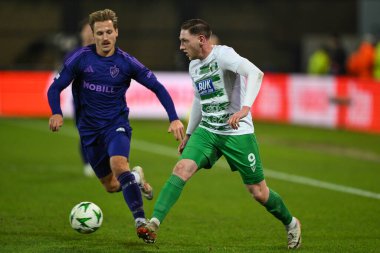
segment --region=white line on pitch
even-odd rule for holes
[[[380,199],[380,194],[378,193],[367,191],[360,189],[326,182],[306,177],[294,175],[282,172],[272,170],[265,168],[264,172],[266,176],[280,180],[321,188],[360,196],[365,197],[376,199]],[[172,148],[162,145],[145,141],[133,139],[132,148],[165,156],[174,157],[176,156],[177,152],[176,148]],[[224,168],[229,168],[228,164],[223,161],[218,164]]]
[[[357,188],[336,184],[318,180],[306,177],[276,171],[265,168],[265,174],[266,176],[280,180],[321,188],[350,194],[375,199],[380,199],[380,193],[371,192]],[[177,152],[176,148],[174,148],[159,144],[136,139],[137,138],[132,138],[132,149],[138,149],[143,151],[165,156],[172,157],[177,157]],[[47,132],[49,131],[47,121],[43,128],[41,125],[37,125],[32,121],[27,123],[11,122],[15,125],[26,128],[31,129]],[[66,129],[64,131],[60,131],[60,134],[71,137],[79,138],[77,132],[72,129],[71,131]],[[229,168],[226,162],[223,161],[218,163],[218,166],[225,168]]]

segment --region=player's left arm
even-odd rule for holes
[[[235,113],[229,118],[228,123],[233,129],[237,129],[239,127],[239,123],[240,119],[246,117],[251,110],[251,106],[252,106],[257,96],[261,86],[262,80],[264,75],[262,71],[259,69],[251,62],[245,58],[242,58],[242,60],[238,67],[236,71],[238,74],[243,76],[247,78],[246,84],[246,88],[245,97],[242,106],[241,110]]]

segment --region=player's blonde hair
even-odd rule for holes
[[[94,24],[95,22],[99,22],[111,20],[113,24],[113,26],[116,30],[118,27],[118,18],[113,10],[109,9],[105,9],[103,10],[95,11],[89,15],[89,23],[91,27],[91,28],[94,32]]]

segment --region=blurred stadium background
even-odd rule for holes
[[[2,50],[0,61],[0,252],[251,252],[282,252],[285,247],[285,234],[280,225],[249,199],[236,173],[231,174],[222,160],[213,170],[200,173],[190,183],[160,232],[159,248],[143,245],[134,235],[131,218],[119,197],[107,195],[96,180],[82,176],[82,165],[79,157],[77,133],[70,118],[72,114],[71,94],[69,88],[62,94],[62,105],[67,121],[59,134],[49,133],[47,119],[50,113],[46,97],[46,91],[65,54],[79,45],[79,23],[92,11],[107,8],[115,10],[119,17],[119,31],[118,46],[135,56],[155,73],[172,95],[179,113],[184,120],[188,114],[192,96],[191,82],[186,72],[188,61],[179,51],[178,35],[180,24],[187,19],[197,17],[207,20],[223,44],[231,46],[240,54],[249,59],[265,72],[265,78],[258,98],[252,110],[268,183],[282,194],[291,209],[303,221],[304,235],[303,252],[379,252],[380,242],[380,107],[380,83],[375,69],[380,67],[379,39],[380,31],[380,0],[293,0],[177,1],[173,0],[85,1],[14,0],[0,2],[0,46]],[[158,193],[176,161],[176,142],[166,132],[167,123],[165,114],[154,95],[148,96],[138,84],[133,83],[127,94],[128,105],[131,109],[131,124],[134,129],[131,158],[131,165],[139,164],[144,167]],[[94,234],[86,237],[71,232],[67,217],[73,205],[84,200],[94,201],[103,209],[105,220],[102,228]],[[356,53],[363,42],[369,42],[372,47],[368,76],[347,68],[350,57]],[[334,38],[339,38],[344,54],[343,73],[337,73],[333,67]],[[313,71],[309,69],[314,53],[326,46],[330,64]],[[146,202],[147,214],[152,212],[154,202]]]
[[[14,1],[0,1],[0,29],[5,36],[0,37],[0,46],[7,48],[2,55],[0,65],[1,69],[51,69],[61,62],[61,56],[69,49],[75,46],[80,21],[93,11],[107,7],[116,10],[119,16],[120,27],[119,44],[125,50],[132,53],[153,70],[186,70],[187,61],[178,50],[178,28],[184,20],[195,17],[203,18],[211,24],[215,33],[219,36],[223,44],[230,45],[243,55],[252,60],[265,71],[286,72],[301,72],[306,69],[303,64],[313,46],[309,40],[311,35],[316,42],[316,37],[320,40],[335,33],[343,36],[346,49],[352,51],[363,35],[368,33],[379,34],[380,22],[377,15],[380,3],[373,0],[315,0],[308,1],[298,0],[286,1],[274,0],[257,0],[215,1],[186,0],[182,1],[168,0],[151,1],[147,0],[136,0],[126,1],[110,0],[106,2],[98,0],[90,1],[78,0],[55,1],[41,0],[32,1],[16,0]]]

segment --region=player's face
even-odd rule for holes
[[[190,34],[188,30],[182,30],[181,29],[179,38],[180,40],[180,50],[183,51],[190,60],[199,59],[200,59],[201,55],[201,42],[200,35],[194,35]]]
[[[95,22],[94,25],[94,38],[96,46],[96,50],[99,55],[104,56],[112,56],[115,50],[115,45],[118,34],[118,30],[114,28],[113,24],[111,20],[106,20],[108,21]]]

